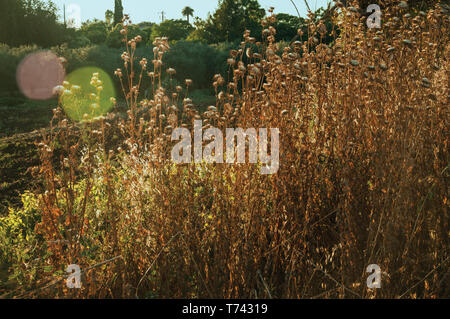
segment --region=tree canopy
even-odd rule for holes
[[[195,25],[197,30],[192,34],[191,38],[194,39],[204,40],[209,43],[228,41],[230,42],[241,38],[245,30],[248,29],[254,34],[260,34],[261,28],[260,21],[265,15],[265,10],[262,8],[257,0],[219,0],[219,6],[217,10],[205,20],[196,19]]]
[[[157,25],[153,25],[150,40],[152,41],[158,37],[167,37],[171,40],[179,40],[186,39],[188,35],[195,29],[191,25],[191,24],[184,20],[179,19],[177,20],[167,20]]]
[[[91,43],[95,44],[99,44],[104,43],[108,33],[108,26],[107,22],[102,21],[98,20],[90,21],[88,20],[87,22],[83,23],[81,28],[80,29],[81,34],[90,40]]]
[[[190,16],[193,16],[194,12],[194,9],[190,8],[192,7],[186,6],[182,11],[182,15],[186,17],[187,18],[187,22],[190,23]]]
[[[111,32],[109,32],[106,38],[106,42],[107,46],[114,48],[120,48],[124,46],[123,39],[123,35],[119,32],[123,29],[123,25],[124,24],[120,23],[115,26]],[[145,31],[140,29],[137,25],[129,25],[127,29],[128,33],[127,34],[129,39],[131,39],[139,35],[143,37],[143,38],[148,36],[145,32]]]
[[[113,23],[114,19],[114,13],[113,11],[108,9],[105,13],[105,21],[109,28],[110,27],[111,27]]]
[[[0,0],[0,43],[5,43],[12,46],[17,46],[25,44],[36,44],[43,47],[47,47],[61,43],[69,38],[65,26],[58,22],[57,9],[54,3],[50,1],[46,2],[39,0]]]

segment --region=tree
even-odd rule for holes
[[[122,23],[123,15],[123,8],[122,1],[120,0],[115,0],[114,17],[114,26],[120,23]]]
[[[145,30],[150,29],[156,24],[152,22],[143,21],[145,22],[138,23],[137,25],[141,30]]]
[[[197,30],[192,34],[192,38],[207,41],[208,43],[228,41],[234,41],[242,38],[243,33],[248,28],[254,36],[259,36],[261,32],[260,20],[265,16],[265,10],[261,8],[257,0],[219,0],[219,6],[213,15],[209,15],[207,19],[203,21],[198,19],[195,23]]]
[[[124,45],[123,41],[124,37],[120,32],[123,28],[123,25],[124,24],[120,23],[116,25],[115,26],[112,31],[109,32],[106,38],[106,43],[108,47],[115,48],[122,48]],[[127,35],[129,39],[131,39],[139,35],[142,36],[143,39],[148,36],[145,32],[135,25],[128,25],[127,31],[128,31]]]
[[[220,6],[214,14],[212,18],[212,23],[216,28],[219,41],[231,41],[241,37],[244,30],[242,25],[243,19],[243,13],[240,6],[240,1],[230,0],[222,0]]]
[[[187,22],[190,23],[190,19],[189,21],[190,16],[193,16],[194,11],[195,10],[188,6],[186,6],[182,11],[182,15],[186,17],[187,18]]]
[[[96,44],[100,44],[105,42],[107,36],[108,30],[108,26],[106,22],[95,19],[94,21],[89,21],[89,20],[83,23],[81,28],[80,29],[82,35],[89,39],[91,43]]]
[[[114,12],[110,10],[107,10],[105,13],[105,21],[108,26],[111,27],[113,22],[114,16]]]
[[[152,28],[151,36],[150,40],[153,41],[157,37],[167,37],[171,40],[177,41],[179,40],[186,39],[187,37],[194,28],[187,21],[183,20],[166,20],[158,25],[154,25]]]
[[[242,25],[243,23],[244,29],[250,30],[253,36],[259,38],[262,32],[261,20],[265,17],[265,11],[259,4],[258,0],[241,0],[241,4],[243,12],[243,20]]]
[[[36,44],[40,46],[47,47],[63,43],[69,39],[70,31],[64,25],[58,22],[57,9],[54,3],[50,1],[46,2],[39,0],[0,0],[0,43],[5,43],[12,46],[18,46],[24,44]]]
[[[305,20],[296,16],[291,15],[282,13],[276,15],[277,21],[275,24],[275,28],[277,32],[276,36],[277,40],[290,41],[294,39],[297,35],[297,30],[305,25]]]
[[[196,16],[194,24],[195,28],[188,37],[187,39],[191,41],[199,41],[209,43],[213,43],[218,42],[217,37],[217,30],[214,29],[214,25],[212,23],[212,18],[210,14],[208,14],[207,20],[203,20],[197,17]]]

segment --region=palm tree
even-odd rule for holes
[[[189,24],[189,17],[192,16],[193,16],[194,11],[195,10],[188,6],[186,6],[182,11],[182,15],[186,17],[187,17],[187,21]]]

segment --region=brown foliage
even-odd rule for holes
[[[162,56],[169,49],[167,39],[157,39],[152,72],[147,73],[154,85],[154,99],[139,102],[139,86],[146,72],[146,59],[141,63],[142,71],[131,70],[137,39],[128,41],[124,55],[125,71],[118,71],[129,106],[128,118],[117,124],[127,138],[120,149],[106,150],[105,140],[111,125],[103,118],[83,124],[84,132],[77,143],[69,143],[70,125],[59,120],[60,132],[52,134],[41,146],[46,193],[41,196],[42,223],[39,228],[46,240],[60,240],[47,248],[53,253],[48,262],[59,267],[76,262],[85,268],[115,256],[122,256],[120,260],[89,271],[83,288],[75,297],[190,297],[245,298],[263,297],[300,298],[448,297],[450,288],[446,279],[449,262],[448,170],[449,16],[438,7],[414,16],[394,5],[383,13],[383,29],[368,29],[358,13],[344,8],[333,17],[341,33],[331,47],[321,44],[322,28],[310,22],[308,42],[295,42],[277,56],[276,30],[270,26],[271,17],[264,22],[265,43],[255,43],[247,32],[240,48],[231,52],[229,74],[214,77],[218,104],[202,115],[188,97],[187,88],[161,88]],[[206,127],[280,128],[280,171],[272,176],[261,176],[256,164],[230,164],[172,165],[170,133],[176,126],[191,128],[195,118],[203,118]],[[377,263],[383,271],[381,290],[366,289],[366,266]],[[52,144],[65,145],[60,174],[52,165]],[[50,296],[74,296],[72,291],[46,290]],[[86,253],[95,242],[99,248],[92,257]],[[81,177],[84,187],[75,188]]]

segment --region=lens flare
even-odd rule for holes
[[[50,51],[39,51],[27,55],[20,63],[17,69],[16,76],[17,83],[19,88],[24,95],[30,99],[37,100],[48,100],[54,96],[54,88],[62,84],[65,76],[64,68],[59,58],[55,54]]]
[[[89,120],[106,114],[113,108],[116,95],[115,88],[112,80],[108,74],[100,68],[94,67],[85,67],[76,70],[68,75],[63,83],[63,89],[60,97],[62,105],[67,115],[74,121]]]

